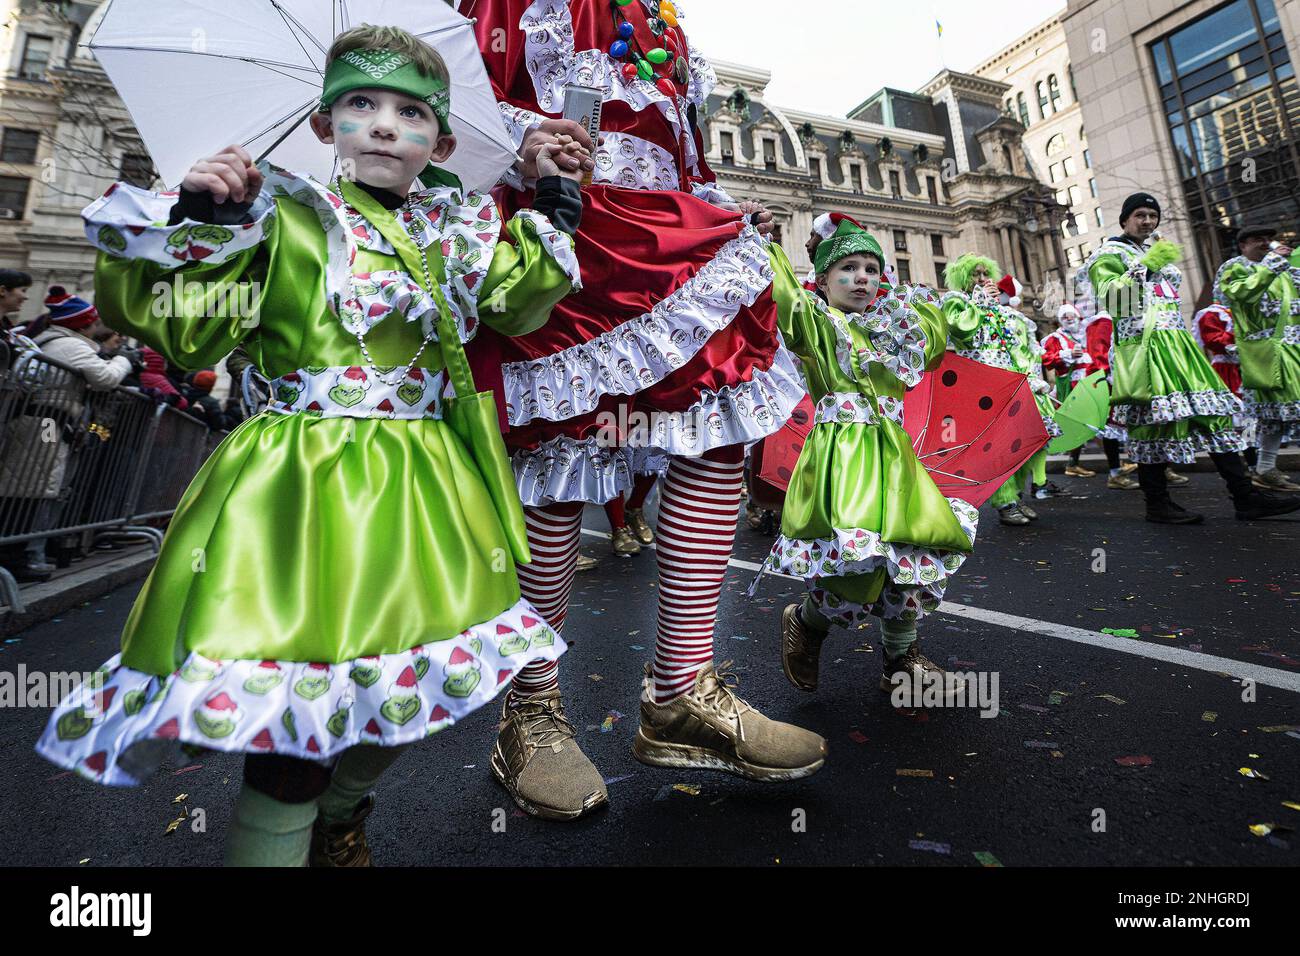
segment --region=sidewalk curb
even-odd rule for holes
[[[87,601],[108,593],[123,585],[146,576],[154,563],[156,555],[152,548],[147,548],[111,561],[59,576],[50,581],[22,588],[22,598],[26,607],[23,614],[15,614],[8,606],[0,607],[0,636],[7,637],[57,616]]]

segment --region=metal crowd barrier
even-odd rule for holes
[[[204,423],[133,389],[93,390],[75,369],[38,351],[12,352],[0,345],[0,513],[0,548],[10,548],[40,539],[77,539],[77,550],[88,555],[100,534],[144,538],[157,550],[164,536],[159,526],[171,517],[182,493],[225,432],[213,433]],[[17,614],[24,610],[16,579],[0,565],[0,598]]]

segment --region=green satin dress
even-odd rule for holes
[[[96,305],[108,325],[155,348],[182,369],[210,367],[241,343],[273,385],[269,409],[236,427],[206,461],[179,503],[160,552],[125,626],[120,653],[100,669],[101,686],[74,693],[57,708],[37,749],[49,759],[102,783],[139,783],[174,743],[325,760],[356,743],[402,744],[442,729],[491,699],[526,662],[557,658],[564,643],[521,596],[506,534],[466,445],[441,418],[443,372],[437,341],[420,344],[437,326],[437,310],[374,225],[323,185],[270,168],[249,226],[165,225],[173,199],[119,184],[84,211],[88,236],[101,250],[96,272]],[[392,215],[420,245],[439,241],[446,260],[445,292],[464,340],[472,336],[480,319],[505,334],[524,334],[541,326],[578,277],[570,239],[537,213],[520,213],[503,227],[490,196],[441,188],[418,193]]]
[[[991,366],[1021,373],[1027,376],[1034,399],[1050,438],[1062,433],[1054,418],[1055,409],[1049,397],[1050,389],[1045,380],[1042,367],[1043,349],[1037,338],[1037,328],[1033,322],[1011,306],[995,303],[981,304],[966,292],[952,291],[942,296],[941,307],[948,321],[949,345],[957,355]],[[996,508],[1015,502],[1028,481],[1038,485],[1046,483],[1046,448],[1037,452],[993,494],[988,502]]]
[[[1231,308],[1234,334],[1242,377],[1242,392],[1247,414],[1263,425],[1285,431],[1300,431],[1300,267],[1273,252],[1257,263],[1240,256],[1226,261],[1220,269],[1215,281],[1215,300]],[[1300,263],[1300,253],[1291,258]]]
[[[875,302],[865,314],[843,314],[800,285],[780,247],[772,245],[773,293],[784,344],[798,356],[815,409],[814,422],[791,478],[783,508],[781,532],[763,568],[804,578],[816,607],[832,622],[853,627],[873,616],[912,622],[939,605],[948,581],[973,548],[978,512],[964,501],[944,497],[916,457],[910,436],[902,429],[903,397],[943,355],[947,325],[930,292],[922,287],[901,287]]]
[[[1147,249],[1124,236],[1106,240],[1082,270],[1098,308],[1109,312],[1114,321],[1112,353],[1112,420],[1128,427],[1127,454],[1134,463],[1193,463],[1198,451],[1227,452],[1244,450],[1244,442],[1234,427],[1231,415],[1241,410],[1241,402],[1229,391],[1196,344],[1180,313],[1181,272],[1171,264],[1156,272],[1147,269],[1140,261]]]

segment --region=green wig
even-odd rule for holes
[[[987,269],[990,279],[996,283],[1002,278],[1003,272],[995,261],[989,258],[967,253],[947,265],[944,274],[944,281],[947,289],[965,292],[970,291],[973,272],[981,265]]]

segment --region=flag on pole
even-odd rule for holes
[[[940,21],[936,19],[935,23],[936,25],[938,35],[941,39],[943,33],[943,29],[942,25]]]

